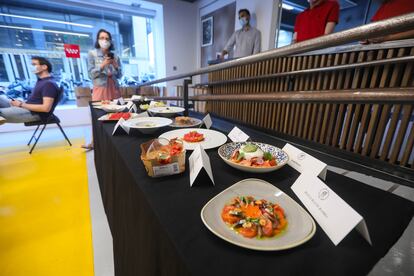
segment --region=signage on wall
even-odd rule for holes
[[[64,44],[64,48],[65,54],[67,58],[80,58],[80,49],[79,45],[75,44]]]

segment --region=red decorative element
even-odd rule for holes
[[[79,45],[73,44],[64,44],[64,49],[66,56],[66,57],[71,58],[80,58],[80,49]]]

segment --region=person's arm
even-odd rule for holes
[[[99,75],[103,74],[107,75],[106,74],[105,70],[103,70],[106,65],[109,64],[108,59],[105,58],[101,65],[99,66],[96,65],[96,58],[94,54],[93,54],[91,50],[88,54],[88,74],[90,78],[91,79],[95,79],[99,77]]]
[[[24,108],[30,111],[37,112],[44,112],[46,113],[50,111],[53,105],[55,99],[50,97],[43,97],[43,103],[41,104],[30,104],[26,103],[16,100],[10,102],[11,105],[14,106]]]
[[[336,25],[336,22],[328,22],[326,25],[324,34],[326,35],[330,34],[334,32],[334,29]]]
[[[116,71],[115,74],[116,78],[119,79],[122,77],[122,66],[120,60],[118,56],[116,56],[116,58],[114,60],[113,64]]]
[[[292,39],[291,45],[292,44],[293,44],[297,42],[297,32],[294,32]]]
[[[221,58],[224,58],[224,55],[228,53],[229,53],[230,50],[233,49],[233,48],[235,44],[236,39],[236,35],[235,34],[237,33],[233,33],[232,35],[225,46],[222,52],[222,54]]]
[[[255,41],[254,45],[253,54],[256,54],[260,52],[261,50],[261,35],[260,31],[258,31],[255,37]]]

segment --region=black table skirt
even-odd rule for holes
[[[117,276],[132,275],[366,275],[400,237],[414,215],[414,204],[402,198],[329,171],[325,183],[365,218],[373,243],[372,247],[354,230],[336,247],[318,225],[314,238],[306,243],[296,248],[278,252],[261,252],[238,247],[218,238],[203,225],[200,216],[201,209],[210,199],[231,185],[245,178],[260,178],[273,184],[297,201],[300,202],[290,188],[299,174],[288,166],[272,173],[259,175],[241,172],[226,165],[217,154],[217,149],[207,151],[211,161],[216,185],[212,187],[207,177],[201,178],[195,187],[190,188],[188,170],[184,174],[160,178],[149,178],[140,159],[140,144],[162,133],[162,131],[151,136],[141,135],[133,130],[129,135],[124,134],[112,136],[113,123],[102,123],[96,119],[105,113],[92,108],[92,117],[95,148],[95,164],[105,210],[113,238],[115,272]],[[259,132],[243,128],[255,140],[283,147],[279,140]],[[214,118],[216,129],[228,131],[230,126],[224,121]]]

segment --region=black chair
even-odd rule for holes
[[[30,150],[29,154],[31,154],[36,146],[38,141],[40,138],[43,132],[48,124],[56,124],[71,147],[72,145],[60,124],[60,120],[56,115],[52,114],[45,120],[42,120],[24,123],[25,126],[37,126],[37,127],[34,132],[27,145],[30,146],[30,145],[33,139],[35,142]],[[41,126],[43,126],[37,138],[35,135]]]
[[[33,139],[35,142],[31,148],[29,154],[31,154],[36,146],[38,141],[40,138],[43,132],[48,124],[56,124],[59,128],[61,132],[71,147],[72,145],[60,124],[60,119],[54,114],[53,113],[54,110],[61,98],[63,93],[63,89],[64,88],[60,87],[60,95],[58,96],[58,100],[53,104],[52,108],[52,112],[50,116],[48,118],[36,121],[23,123],[26,126],[37,126],[37,127],[34,132],[27,145],[30,146],[30,145]],[[36,135],[37,132],[41,126],[43,126],[37,138]]]

